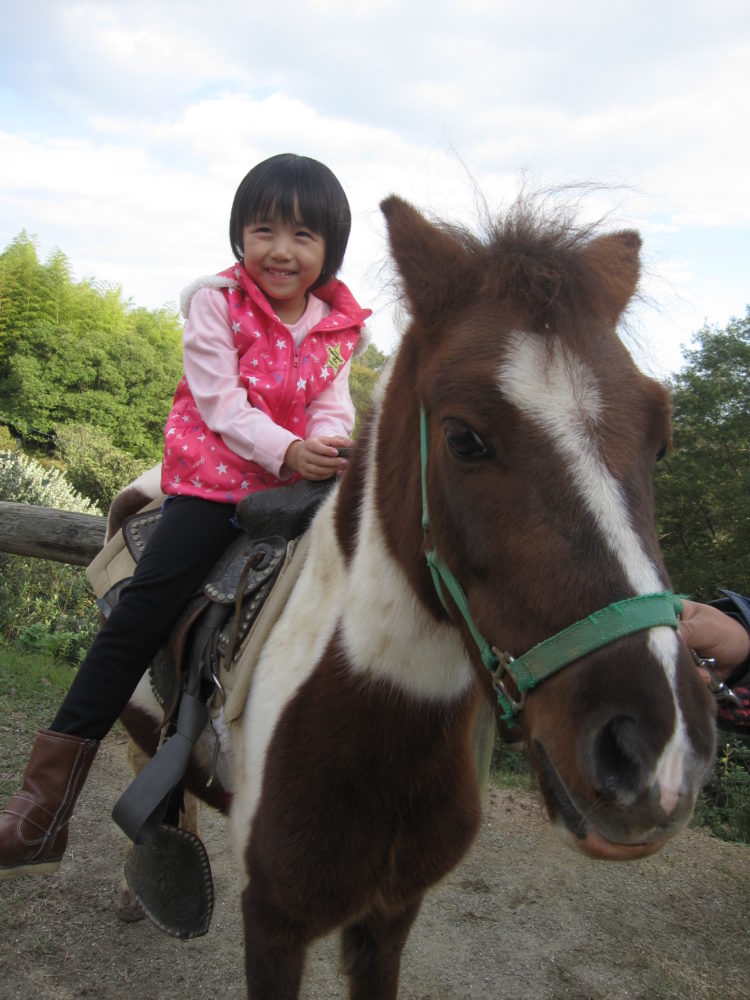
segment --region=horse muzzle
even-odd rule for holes
[[[549,816],[557,835],[569,846],[593,858],[608,860],[633,860],[653,854],[687,825],[692,815],[697,795],[709,773],[696,762],[702,771],[683,778],[677,791],[673,786],[665,787],[664,780],[652,775],[640,777],[640,768],[630,765],[626,780],[601,782],[594,779],[584,792],[574,792],[561,776],[541,742],[537,740],[533,745],[542,793]],[[593,767],[601,776],[601,765]]]

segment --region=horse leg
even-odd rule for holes
[[[245,963],[248,1000],[297,1000],[301,984],[306,948],[311,936],[302,925],[295,923],[275,909],[264,897],[258,886],[259,879],[253,878],[242,892],[242,907],[245,935]]]
[[[124,877],[117,888],[114,904],[114,910],[117,917],[124,922],[132,922],[142,919],[145,915],[140,904],[133,894]],[[198,836],[198,800],[191,794],[185,791],[184,798],[184,810],[180,817],[180,826]],[[134,775],[139,774],[151,758],[131,737],[128,742],[127,759]],[[132,849],[132,843],[128,842],[126,849],[126,858]]]
[[[350,1000],[393,1000],[397,997],[401,954],[412,925],[418,913],[422,899],[421,895],[397,911],[373,911],[358,921],[344,928],[342,935],[342,958],[344,969],[350,980]]]
[[[125,922],[131,922],[143,919],[145,913],[131,891],[127,881],[123,877],[117,889],[114,905],[114,911],[118,918]],[[148,764],[149,756],[129,737],[127,749],[127,760],[134,775],[138,774]],[[132,843],[128,841],[125,851],[126,859],[132,849]]]

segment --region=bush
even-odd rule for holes
[[[737,736],[720,733],[720,743],[717,761],[711,778],[698,801],[694,820],[696,824],[709,827],[714,834],[722,839],[737,842],[750,843],[750,743]]]
[[[67,477],[77,491],[97,504],[103,509],[107,509],[118,491],[136,478],[149,467],[149,463],[135,458],[127,452],[113,445],[106,432],[88,424],[69,424],[56,427],[56,451],[65,465]]]
[[[62,472],[55,468],[46,468],[20,451],[0,451],[0,500],[38,505],[82,513],[100,514],[101,510],[96,505],[76,491]]]
[[[0,452],[10,452],[15,451],[18,446],[13,436],[8,427],[4,425],[0,425]]]
[[[32,649],[50,651],[60,658],[75,663],[80,662],[98,627],[98,611],[82,568],[65,565],[50,561],[0,553],[0,636],[18,641]],[[56,469],[46,469],[20,452],[0,452],[0,500],[33,504],[85,513],[99,514],[97,507],[74,490],[63,473]]]

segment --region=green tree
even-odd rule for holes
[[[369,409],[376,382],[387,360],[387,356],[371,343],[367,347],[363,353],[353,358],[350,371],[349,386],[351,395],[357,414],[357,429],[361,424],[362,420]]]
[[[159,460],[162,448],[162,431],[182,369],[181,324],[175,311],[132,308],[116,286],[99,286],[89,281],[73,282],[65,254],[54,250],[46,263],[40,263],[32,237],[22,232],[0,256],[0,419],[25,446],[51,454],[55,449],[56,429],[67,424],[89,424],[106,433],[114,445],[149,463]]]
[[[686,366],[670,380],[674,404],[674,448],[658,467],[655,480],[658,528],[667,565],[676,589],[704,600],[714,598],[720,586],[750,593],[750,364],[750,306],[743,319],[733,319],[724,330],[706,326],[694,338],[695,349],[684,351]]]
[[[0,363],[12,344],[11,334],[43,314],[44,280],[38,259],[34,240],[23,230],[0,255]]]

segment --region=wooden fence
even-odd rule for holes
[[[31,557],[47,559],[75,565],[87,565],[101,549],[104,543],[106,530],[106,519],[102,516],[71,512],[19,503],[0,502],[0,551]]]

